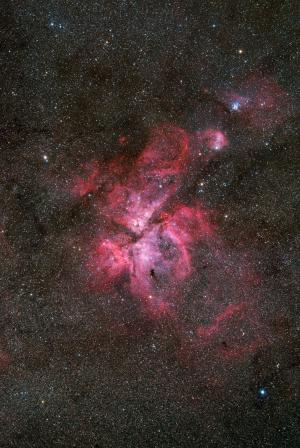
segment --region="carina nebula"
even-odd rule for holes
[[[92,237],[85,236],[82,263],[78,266],[81,288],[96,294],[106,294],[126,301],[135,305],[138,313],[152,320],[168,319],[172,322],[181,341],[180,358],[185,359],[184,352],[194,353],[208,346],[211,354],[224,359],[238,358],[253,352],[269,343],[270,335],[257,312],[259,276],[249,254],[229,251],[219,234],[217,223],[218,210],[212,210],[205,206],[205,201],[194,200],[193,189],[199,174],[212,160],[220,158],[224,151],[235,151],[230,142],[231,124],[238,118],[239,129],[259,127],[265,137],[289,115],[287,96],[272,79],[252,75],[240,84],[237,89],[219,93],[218,102],[222,104],[222,112],[217,112],[219,125],[202,126],[200,121],[195,129],[186,130],[173,123],[161,123],[151,128],[145,147],[134,157],[119,156],[105,163],[96,160],[88,161],[81,167],[82,176],[75,175],[70,183],[70,193],[75,201],[82,201],[89,198],[92,203],[94,228]],[[118,140],[121,147],[128,144],[127,136],[121,135]]]
[[[98,237],[94,251],[90,256],[86,267],[91,273],[91,282],[100,289],[106,284],[110,285],[123,277],[132,294],[141,301],[141,306],[152,314],[168,313],[174,308],[176,292],[180,284],[191,275],[192,269],[191,249],[194,244],[212,235],[212,227],[207,219],[205,209],[199,204],[189,206],[180,203],[176,197],[176,193],[183,188],[183,183],[188,173],[190,158],[188,134],[184,130],[169,124],[164,124],[152,130],[148,143],[135,162],[134,167],[123,181],[112,184],[109,191],[97,205],[98,209],[113,226],[110,232]]]

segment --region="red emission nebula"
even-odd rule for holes
[[[94,244],[86,265],[92,288],[101,291],[105,287],[109,290],[122,280],[133,296],[140,300],[141,308],[155,318],[163,314],[174,315],[174,302],[183,282],[190,277],[193,271],[192,246],[213,236],[213,227],[209,220],[206,212],[199,203],[189,206],[179,203],[176,199],[176,193],[182,188],[187,176],[191,160],[189,138],[184,130],[169,124],[164,124],[152,130],[149,141],[126,178],[121,182],[116,182],[98,206],[108,221],[115,225],[110,232],[100,233]],[[122,171],[115,161],[113,167],[114,171]],[[197,148],[198,152],[202,146],[200,142]]]
[[[87,289],[100,294],[106,293],[114,297],[118,294],[136,302],[142,314],[152,320],[171,319],[177,329],[186,353],[209,345],[210,353],[223,358],[237,358],[257,350],[268,341],[267,331],[257,314],[259,297],[257,285],[259,281],[252,268],[247,254],[229,252],[221,242],[216,225],[212,223],[212,214],[199,202],[181,201],[182,194],[199,168],[226,149],[230,150],[230,138],[223,129],[215,127],[204,128],[191,133],[172,124],[164,123],[151,130],[146,146],[131,165],[122,156],[102,166],[95,161],[85,166],[86,176],[73,179],[72,195],[79,197],[92,193],[99,227],[97,235],[86,245],[83,271]],[[254,126],[256,131],[260,122],[263,130],[282,123],[286,98],[273,80],[252,77],[241,85],[240,90],[221,93],[226,105],[245,127]],[[127,137],[119,137],[120,145],[127,144]]]
[[[254,296],[243,297],[257,280],[249,270],[249,263],[237,261],[237,267],[231,266],[217,234],[217,226],[211,222],[211,215],[199,201],[188,205],[179,201],[178,195],[184,188],[192,174],[191,167],[205,163],[228,145],[228,137],[219,129],[206,129],[189,136],[186,131],[170,124],[162,124],[151,131],[148,143],[128,172],[125,162],[122,158],[114,161],[108,165],[101,177],[98,163],[86,165],[87,175],[85,179],[77,178],[72,192],[81,195],[98,191],[100,183],[102,192],[95,195],[96,212],[105,224],[99,225],[99,233],[88,246],[84,270],[88,288],[95,292],[112,294],[116,290],[138,301],[141,313],[154,320],[163,318],[172,319],[182,340],[182,344],[196,349],[198,345],[214,347],[216,354],[225,357],[234,357],[256,349],[260,342],[257,335],[259,325],[254,312]],[[199,276],[195,251],[205,250],[204,258],[213,257],[214,261],[208,270],[210,278],[216,276],[211,284],[200,285],[195,300],[201,303],[201,314],[185,320],[184,302],[189,300],[186,296],[189,281]],[[220,289],[220,275],[217,271],[223,272],[226,278],[227,298]],[[220,338],[228,340],[230,331],[231,348],[220,346]],[[242,347],[238,345],[242,334],[248,332]],[[238,322],[238,330],[228,330],[228,325],[234,327]]]

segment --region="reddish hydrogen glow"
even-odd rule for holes
[[[94,248],[89,258],[87,266],[92,275],[91,278],[91,285],[95,288],[111,288],[111,282],[118,278],[126,269],[128,264],[125,245],[128,241],[128,237],[126,235],[118,234],[116,238],[99,238],[95,243]]]
[[[118,139],[119,144],[122,145],[126,145],[128,142],[128,137],[125,135],[120,135]]]
[[[150,137],[149,142],[138,159],[137,164],[137,169],[144,173],[156,175],[162,178],[169,175],[177,175],[185,170],[186,164],[188,160],[189,152],[189,139],[187,133],[182,129],[169,124],[165,124],[152,130]]]
[[[126,180],[122,182],[117,182],[107,196],[104,211],[108,218],[137,234],[141,234],[150,220],[156,212],[160,210],[177,190],[188,159],[188,137],[185,131],[174,126],[168,125],[164,125],[152,131],[149,142],[137,161],[135,166],[128,175]]]
[[[289,98],[274,80],[253,74],[235,89],[222,93],[218,99],[217,116],[210,121],[206,114],[206,108],[201,109],[201,119],[195,119],[198,126],[205,122],[210,124],[192,133],[171,124],[165,123],[151,130],[147,144],[135,159],[121,155],[100,166],[97,162],[85,163],[72,182],[54,182],[55,186],[60,185],[68,201],[72,192],[72,203],[93,192],[91,201],[82,201],[91,207],[95,221],[91,227],[96,236],[87,243],[87,253],[83,265],[89,288],[99,296],[103,294],[115,299],[114,311],[124,302],[131,307],[133,298],[147,321],[168,318],[180,346],[180,360],[190,359],[206,347],[205,356],[231,360],[254,352],[265,344],[264,332],[258,320],[255,294],[258,278],[249,266],[243,254],[239,256],[232,249],[224,249],[216,228],[211,222],[211,215],[201,203],[182,202],[179,198],[190,197],[187,186],[192,184],[197,175],[196,169],[229,148],[231,137],[223,128],[229,119],[233,131],[233,124],[256,131],[272,130],[284,121],[290,112]],[[131,331],[124,323],[109,323],[110,330],[124,336]],[[120,134],[118,142],[121,147],[130,147],[131,138]],[[7,241],[0,238],[3,248]],[[7,362],[3,354],[1,363]],[[201,175],[205,175],[207,170],[201,170]],[[219,127],[212,123],[224,123]],[[161,326],[155,320],[154,325]]]
[[[256,130],[272,130],[283,123],[289,115],[292,107],[291,102],[287,94],[279,85],[276,81],[269,77],[264,77],[258,74],[249,77],[239,85],[235,91],[233,90],[223,93],[222,96],[230,111],[238,116],[243,126]]]
[[[0,373],[8,369],[11,363],[11,358],[7,352],[1,349],[0,350]]]
[[[207,159],[212,157],[214,151],[219,151],[225,148],[229,145],[229,141],[227,137],[224,132],[218,129],[210,129],[210,128],[202,131],[198,131],[194,134],[193,143],[194,147],[194,151],[200,156],[205,155]]]
[[[87,163],[82,166],[83,176],[75,176],[74,184],[72,188],[72,193],[81,197],[89,193],[97,191],[97,178],[99,177],[100,171],[99,167],[97,162],[90,162],[92,163]]]
[[[178,202],[178,192],[183,190],[190,168],[197,160],[204,163],[230,145],[226,133],[216,128],[208,128],[190,135],[182,129],[169,124],[164,124],[151,131],[148,143],[133,164],[121,156],[102,167],[101,174],[98,165],[91,165],[82,178],[76,178],[76,191],[81,196],[91,191],[95,192],[94,208],[99,217],[99,233],[90,246],[85,266],[90,288],[94,291],[129,295],[136,299],[142,312],[154,319],[165,317],[171,318],[183,341],[189,324],[184,324],[182,294],[196,270],[195,259],[195,248],[208,247],[212,258],[216,259],[216,265],[223,263],[222,252],[214,246],[218,239],[215,226],[211,222],[210,216],[201,203],[187,204]],[[194,341],[189,343],[197,351],[199,347],[209,345],[215,355],[227,360],[248,353],[260,344],[249,328],[256,325],[247,317],[251,311],[242,293],[239,298],[239,282],[247,284],[252,277],[238,274],[236,279],[228,267],[222,271],[231,289],[228,293],[237,296],[222,297],[222,286],[212,278],[199,293],[199,300],[205,309],[214,306],[210,319],[206,319],[206,325],[201,325],[192,319]],[[238,341],[247,326],[247,340],[240,348]],[[220,338],[231,340],[230,347],[220,347]],[[228,327],[234,328],[229,338]]]
[[[167,298],[175,297],[178,284],[188,277],[192,271],[192,258],[190,249],[190,245],[211,234],[212,229],[206,220],[204,213],[199,209],[181,206],[176,209],[172,215],[165,217],[161,223],[152,225],[146,233],[132,246],[130,270],[130,284],[131,292],[144,300],[148,306],[153,307],[153,303],[161,303]]]
[[[239,302],[241,303],[231,304],[226,307],[224,311],[217,315],[211,325],[206,326],[202,326],[198,327],[197,332],[198,336],[202,338],[208,338],[212,336],[220,331],[220,327],[227,324],[229,320],[233,318],[233,316],[239,315],[246,310],[247,306],[245,302]]]
[[[90,255],[87,265],[93,287],[112,287],[124,278],[129,278],[129,291],[140,300],[144,308],[153,314],[164,313],[170,309],[169,298],[174,298],[179,284],[191,274],[192,268],[191,246],[198,241],[212,235],[213,227],[207,219],[207,215],[201,206],[176,205],[163,212],[166,205],[170,206],[172,198],[182,184],[184,174],[188,165],[189,157],[189,138],[185,131],[169,124],[165,124],[152,130],[148,143],[129,172],[126,177],[117,175],[110,190],[99,207],[100,212],[105,215],[107,220],[117,225],[116,232],[112,237],[108,235],[100,236],[95,244],[95,248]],[[110,163],[109,168],[112,179],[120,170],[120,163]],[[122,181],[117,180],[121,177]]]

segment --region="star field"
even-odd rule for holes
[[[201,1],[54,1],[18,0],[2,5],[0,62],[1,69],[0,142],[0,317],[0,447],[95,447],[153,447],[296,448],[300,446],[299,251],[299,49],[297,43],[300,9],[295,1]]]

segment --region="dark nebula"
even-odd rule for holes
[[[0,143],[0,243],[1,311],[0,356],[0,447],[104,447],[183,447],[296,448],[300,447],[299,246],[299,49],[296,43],[300,9],[296,2],[223,2],[43,1],[27,0],[3,4],[0,57],[2,62]]]

